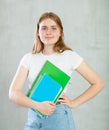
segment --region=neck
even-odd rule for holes
[[[44,47],[43,51],[41,52],[45,55],[50,55],[54,53],[56,52],[53,50],[53,46],[52,48],[50,47]]]

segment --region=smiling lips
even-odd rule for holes
[[[54,37],[44,37],[47,39],[52,39]]]
[[[50,40],[54,38],[52,37],[45,37],[46,40]]]

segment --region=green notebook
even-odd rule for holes
[[[51,62],[47,60],[43,66],[41,70],[36,78],[27,94],[27,96],[31,98],[35,91],[39,83],[44,75],[47,74],[49,76],[55,81],[59,84],[61,85],[61,90],[59,91],[58,96],[57,94],[55,100],[52,101],[54,102],[55,104],[58,100],[60,96],[64,90],[70,79],[70,76],[68,75],[52,63]],[[41,117],[45,117],[43,118],[48,117],[42,114],[38,111],[33,109],[33,110],[41,115]]]
[[[37,86],[37,85],[41,78],[45,73],[47,74],[62,86],[62,90],[61,91],[58,95],[54,102],[55,104],[62,93],[68,83],[70,79],[70,76],[68,75],[59,68],[49,61],[47,60],[43,66],[41,70],[33,83],[31,88],[30,89],[27,94],[28,97],[30,97]]]

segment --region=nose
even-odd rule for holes
[[[47,29],[46,34],[51,34],[51,29]]]

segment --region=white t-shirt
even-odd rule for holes
[[[41,53],[34,54],[30,53],[28,53],[22,57],[24,58],[21,59],[20,65],[22,65],[29,70],[28,78],[29,82],[29,89],[40,71],[46,60],[48,60],[58,67],[59,68],[70,76],[72,75],[73,70],[74,70],[80,65],[83,60],[84,59],[80,56],[74,51],[67,50],[61,53],[55,53],[51,55],[45,55]]]

